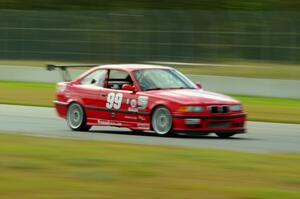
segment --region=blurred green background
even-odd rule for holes
[[[300,51],[299,47],[300,39],[298,31],[300,20],[300,3],[292,0],[281,1],[277,0],[270,0],[264,1],[256,0],[198,1],[194,0],[190,1],[167,0],[163,1],[120,1],[90,1],[78,0],[74,1],[66,0],[31,0],[27,1],[13,0],[1,0],[0,5],[0,59],[9,59],[52,60],[108,63],[129,62],[155,61],[190,62],[220,62],[236,60],[249,60],[297,64],[300,58]]]

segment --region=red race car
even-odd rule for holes
[[[194,132],[200,135],[204,134],[215,133],[220,137],[226,138],[239,133],[245,133],[245,126],[246,116],[239,101],[227,96],[203,90],[198,82],[195,84],[185,76],[174,68],[161,66],[134,64],[122,64],[118,65],[105,65],[94,67],[73,80],[70,77],[66,67],[73,67],[94,66],[96,65],[47,65],[48,70],[54,70],[56,67],[62,69],[65,82],[57,83],[55,107],[59,116],[66,119],[69,127],[75,131],[87,131],[93,126],[110,126],[125,127],[137,132],[146,131],[153,131],[162,136],[170,135],[174,132]]]

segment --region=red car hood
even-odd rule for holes
[[[146,93],[155,98],[160,98],[173,101],[182,104],[235,104],[240,103],[239,101],[232,98],[231,97],[216,93],[212,92],[205,91],[200,89],[168,89],[166,90],[157,90],[149,91]]]

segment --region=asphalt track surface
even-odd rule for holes
[[[66,122],[62,119],[58,118],[53,108],[23,106],[5,105],[0,104],[0,132],[16,132],[21,134],[41,136],[57,138],[80,139],[95,140],[110,141],[154,145],[163,145],[187,147],[212,148],[256,152],[300,152],[300,125],[289,124],[254,122],[247,122],[248,133],[238,135],[229,139],[220,139],[213,134],[208,136],[200,136],[182,135],[169,138],[156,136],[154,133],[133,134],[130,130],[124,128],[106,127],[94,127],[88,132],[73,132],[67,127]]]

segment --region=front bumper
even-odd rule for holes
[[[242,113],[238,113],[240,114],[236,114],[224,115],[226,114],[218,115],[205,115],[201,116],[189,115],[174,115],[173,124],[173,129],[176,131],[189,131],[203,133],[212,133],[210,132],[219,133],[245,133],[246,114]]]

